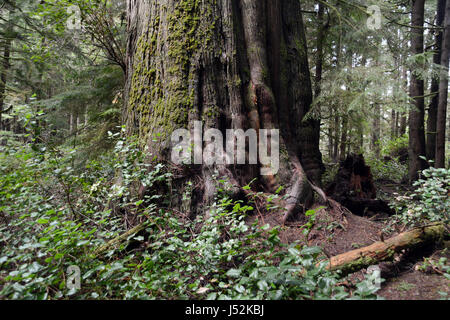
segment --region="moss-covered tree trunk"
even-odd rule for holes
[[[192,130],[196,121],[202,121],[204,130],[211,128],[218,129],[225,134],[225,129],[280,129],[280,169],[276,175],[260,176],[258,165],[197,165],[202,187],[200,200],[206,204],[214,194],[213,172],[218,171],[219,175],[227,177],[236,190],[256,178],[258,182],[252,185],[268,192],[273,192],[281,185],[285,186],[288,194],[286,209],[287,216],[299,206],[312,200],[312,182],[319,184],[322,168],[321,155],[319,149],[319,124],[314,119],[304,120],[312,100],[312,91],[307,56],[306,42],[299,0],[180,0],[148,1],[128,0],[128,10],[127,85],[124,118],[129,134],[136,134],[144,146],[161,159],[170,160],[171,145],[170,140],[171,133],[176,129],[184,128]]]

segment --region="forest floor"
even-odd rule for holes
[[[372,244],[385,238],[390,238],[405,230],[399,230],[386,234],[385,229],[389,222],[389,216],[381,213],[372,213],[370,217],[357,216],[349,212],[337,212],[321,207],[316,207],[316,215],[315,222],[308,235],[304,234],[304,224],[308,221],[304,217],[295,222],[289,223],[282,227],[279,235],[282,242],[288,244],[298,241],[312,245],[322,247],[324,253],[330,257]],[[377,295],[388,300],[437,300],[443,298],[439,292],[445,292],[450,298],[450,281],[433,268],[419,269],[426,258],[436,261],[445,256],[450,262],[450,252],[447,241],[446,244],[430,245],[396,256],[393,262],[383,262],[379,264],[381,271],[381,276],[384,280]],[[406,187],[402,185],[384,181],[378,184],[378,197],[386,200],[396,192],[404,192]],[[280,214],[264,214],[262,224],[268,223],[272,226],[282,225]],[[349,276],[350,280],[362,280],[367,272],[366,268]],[[344,285],[352,285],[352,283],[345,283]]]

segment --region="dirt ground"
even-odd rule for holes
[[[382,232],[390,218],[382,215],[376,215],[369,217],[357,216],[348,211],[342,212],[316,207],[316,220],[307,238],[303,235],[304,225],[308,220],[304,217],[300,217],[294,222],[289,223],[281,228],[280,237],[284,243],[291,243],[295,241],[300,241],[309,245],[316,245],[322,247],[325,254],[329,257],[369,245],[380,240],[394,236],[403,230],[394,231],[389,234]],[[397,256],[393,262],[380,263],[381,275],[385,281],[381,284],[381,289],[378,293],[379,297],[389,300],[433,300],[445,298],[450,299],[450,281],[437,271],[431,270],[419,271],[419,266],[424,263],[424,258],[431,258],[437,261],[441,257],[447,257],[447,266],[450,261],[450,248],[445,250],[445,244],[438,247],[434,245],[416,249],[412,252],[407,252],[402,255]],[[273,226],[281,225],[281,216],[277,214],[268,215],[264,214],[264,223],[268,223]],[[354,277],[363,278],[366,270],[364,269],[350,276]],[[446,297],[442,296],[440,292],[447,293]]]
[[[391,278],[387,280],[378,293],[378,295],[388,300],[436,300],[444,298],[439,292],[443,292],[447,293],[447,300],[450,296],[450,280],[445,279],[442,275],[434,274],[426,274],[420,271],[412,270],[403,273],[396,277]]]

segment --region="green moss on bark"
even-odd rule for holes
[[[214,34],[215,23],[214,22],[211,1],[189,0],[173,1],[171,8],[163,8],[155,4],[153,8],[154,16],[145,28],[144,32],[138,38],[136,51],[134,55],[133,74],[131,80],[127,112],[133,116],[127,117],[138,121],[140,141],[161,146],[162,142],[170,137],[171,132],[177,128],[188,127],[189,113],[193,111],[196,87],[189,84],[194,82],[202,53],[207,52],[207,48]]]

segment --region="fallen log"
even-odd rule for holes
[[[95,250],[94,250],[93,254],[96,258],[104,254],[107,250],[118,248],[123,242],[127,241],[132,237],[136,235],[140,232],[144,230],[147,224],[146,223],[142,223],[122,234],[115,238],[102,245]]]
[[[402,233],[392,238],[374,243],[372,245],[347,252],[330,258],[328,262],[327,269],[332,271],[341,270],[343,274],[347,274],[355,272],[359,270],[384,261],[392,260],[395,254],[405,249],[413,248],[423,244],[442,241],[445,231],[445,227],[443,223],[436,223],[425,226],[416,228],[410,231]]]

